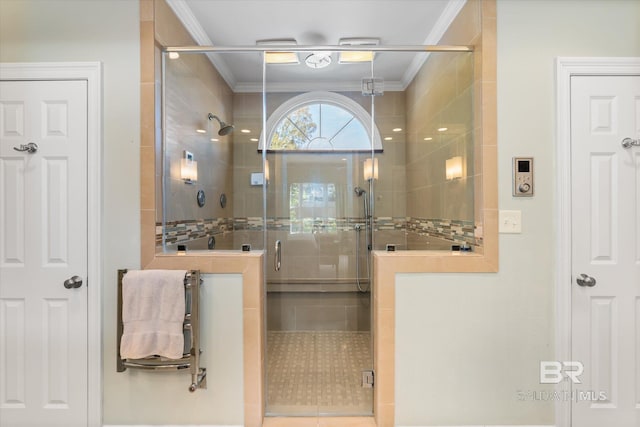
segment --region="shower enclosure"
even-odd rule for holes
[[[156,239],[159,251],[196,250],[263,250],[265,254],[266,355],[266,414],[271,415],[372,415],[373,369],[371,305],[376,283],[372,283],[372,250],[447,250],[464,244],[481,251],[482,240],[474,224],[473,54],[462,49],[426,54],[422,48],[379,48],[367,60],[350,62],[341,57],[346,47],[289,48],[284,52],[297,59],[286,64],[275,63],[269,52],[254,48],[214,48],[205,53],[194,50],[170,57],[163,52],[162,116],[163,120],[161,195]],[[182,176],[181,164],[190,163],[196,174]]]
[[[372,247],[372,201],[374,176],[365,178],[365,164],[372,165],[372,157],[382,150],[380,135],[373,118],[376,99],[371,91],[363,91],[363,80],[371,81],[372,63],[350,65],[349,72],[358,78],[335,75],[341,68],[308,70],[312,79],[299,86],[296,92],[282,92],[288,70],[278,65],[265,64],[265,84],[264,99],[266,121],[259,148],[264,157],[266,176],[265,207],[267,270],[267,413],[273,415],[372,415],[372,375],[373,367],[371,330],[370,255]],[[326,90],[339,81],[342,89],[338,92]]]

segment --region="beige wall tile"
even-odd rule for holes
[[[151,21],[145,21],[140,23],[140,60],[141,82],[153,82],[155,76],[154,53],[155,46],[154,39],[154,23]]]
[[[141,136],[140,147],[155,147],[155,86],[152,79],[151,82],[141,83]]]
[[[141,188],[145,190],[141,192],[140,203],[141,209],[146,210],[155,211],[156,206],[155,201],[155,147],[141,147],[140,151],[141,171]]]
[[[318,427],[376,427],[375,419],[372,417],[318,417]]]

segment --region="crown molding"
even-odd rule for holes
[[[201,46],[211,46],[213,43],[204,30],[188,5],[185,0],[165,0],[197,44]],[[212,54],[208,52],[207,57],[233,91],[237,83],[235,77],[225,62],[217,58]]]
[[[423,44],[426,45],[437,45],[445,34],[447,30],[466,3],[466,0],[449,0],[444,10],[436,22]],[[412,62],[407,69],[402,78],[403,90],[410,84],[429,57],[430,53],[416,55]]]

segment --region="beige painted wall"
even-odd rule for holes
[[[558,56],[640,56],[640,3],[634,0],[599,1],[555,0],[497,0],[498,86],[498,134],[499,208],[521,210],[523,218],[523,234],[500,236],[500,272],[496,274],[401,274],[396,279],[396,425],[540,425],[553,423],[553,405],[548,402],[518,402],[517,391],[542,391],[538,376],[539,360],[554,360],[554,257],[555,127],[554,59]],[[534,156],[536,163],[536,196],[530,199],[512,199],[510,179],[512,156]]]

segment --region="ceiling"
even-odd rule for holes
[[[199,45],[226,46],[255,46],[257,40],[284,39],[295,39],[298,45],[337,45],[340,38],[378,38],[382,46],[437,44],[446,29],[464,4],[466,0],[166,0]],[[299,65],[269,65],[265,74],[272,90],[344,90],[360,88],[361,79],[372,74],[371,63],[352,65],[338,64],[337,53],[333,52],[331,65],[322,69],[310,69],[303,62],[309,52],[301,52]],[[211,60],[233,90],[237,92],[259,91],[262,87],[262,58],[260,52],[244,53],[222,53],[208,54]],[[374,61],[373,75],[385,79],[384,90],[403,90],[411,80],[426,57],[425,53],[402,52],[378,52]]]

